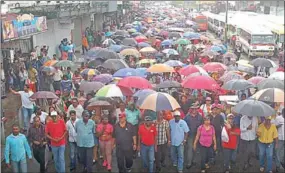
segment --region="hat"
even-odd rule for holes
[[[126,117],[126,114],[124,113],[120,113],[119,115],[119,119],[120,118]]]
[[[50,116],[57,116],[58,115],[56,111],[52,111],[50,114]]]
[[[264,118],[267,120],[271,120],[273,118],[270,116]]]
[[[190,108],[195,109],[199,108],[199,104],[200,103],[196,102],[192,104]]]
[[[212,100],[209,96],[208,98],[207,96],[206,101],[211,101]]]
[[[147,121],[151,121],[151,117],[149,116],[145,116],[144,120]]]
[[[55,93],[55,94],[59,95],[57,94],[61,94],[60,90],[56,90]]]
[[[173,116],[181,116],[181,115],[180,111],[178,111],[176,110],[173,114]]]
[[[230,113],[230,114],[227,115],[227,118],[234,118],[234,115]]]

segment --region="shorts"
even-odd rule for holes
[[[99,145],[99,140],[97,136],[95,134],[94,137],[94,145],[97,146]]]

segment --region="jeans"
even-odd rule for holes
[[[154,164],[154,160],[155,156],[154,145],[148,146],[147,146],[143,144],[141,144],[141,149],[140,153],[143,161],[143,166],[144,168],[148,168],[149,169],[149,173],[153,173],[154,169],[153,170]]]
[[[277,156],[276,161],[276,167],[280,168],[281,167],[281,163],[284,163],[284,144],[285,146],[284,140],[278,140],[278,148],[276,148],[276,158]]]
[[[22,107],[22,113],[24,125],[24,129],[27,130],[28,130],[30,122],[30,118],[33,113],[33,109],[29,109],[29,108]]]
[[[238,152],[239,154],[239,148],[240,138],[238,135],[237,139],[238,137],[237,142],[237,144],[236,149],[235,149],[233,154],[232,155],[231,160],[235,162],[237,157]]]
[[[33,147],[33,153],[34,157],[40,165],[40,172],[43,173],[45,172],[45,146],[41,146],[43,147]]]
[[[65,160],[64,155],[65,149],[65,145],[61,145],[63,146],[51,146],[54,159],[54,162],[57,173],[64,173],[65,171]]]
[[[116,148],[117,166],[118,164],[119,173],[123,173],[125,172],[125,168],[127,169],[131,169],[131,168],[133,164],[133,149],[131,148],[127,150],[125,149],[121,149],[118,145]]]
[[[186,164],[187,166],[191,166],[193,161],[193,159],[195,156],[195,152],[193,152],[193,144],[195,137],[196,136],[189,136],[187,140],[187,149],[185,155],[186,153]]]
[[[11,163],[12,169],[14,173],[27,173],[27,160],[25,159],[22,160],[17,162],[15,161],[11,161]]]
[[[76,142],[69,142],[70,150],[70,169],[72,169],[76,168],[76,164],[77,152],[77,147]]]
[[[264,143],[258,142],[259,152],[259,158],[260,166],[264,168],[265,168],[265,156],[266,154],[266,159],[267,163],[266,172],[272,171],[273,154],[273,150],[274,148],[273,143],[266,144]]]
[[[93,147],[78,147],[79,158],[81,163],[86,168],[88,173],[92,172],[93,160]]]
[[[248,141],[242,140],[241,138],[240,143],[240,147],[241,151],[240,154],[242,154],[244,159],[244,164],[250,164],[250,159],[255,157],[256,145],[256,140]]]
[[[164,163],[165,159],[165,157],[167,150],[167,144],[160,144],[162,145],[157,145],[157,152],[155,153],[155,157],[156,169],[161,169],[161,163]]]
[[[213,150],[212,148],[214,147],[207,147],[201,146],[200,150],[201,160],[201,170],[205,170],[206,169],[205,164],[207,164],[209,161],[209,159],[212,155],[212,150]]]
[[[184,147],[182,144],[178,146],[173,146],[172,144],[171,149],[171,153],[172,161],[174,165],[178,165],[177,166],[178,171],[183,171],[184,155]]]
[[[228,170],[229,170],[230,165],[230,161],[231,161],[234,154],[236,150],[235,149],[231,149],[223,148],[224,158],[224,167],[225,171]]]

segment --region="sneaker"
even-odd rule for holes
[[[205,168],[208,169],[210,168],[209,164],[205,164]]]
[[[102,166],[105,167],[108,165],[107,161],[105,159]]]
[[[205,170],[201,170],[201,173],[205,173],[206,171]]]
[[[108,164],[107,169],[108,171],[112,171],[110,170],[112,169],[110,164]]]
[[[131,173],[131,168],[126,168],[126,172],[129,173]]]
[[[193,165],[188,165],[187,164],[186,169],[190,169],[192,166]]]
[[[264,167],[260,167],[260,172],[264,172]]]
[[[173,164],[174,167],[177,167],[177,164]]]
[[[97,163],[95,162],[97,161],[93,159],[93,164]]]

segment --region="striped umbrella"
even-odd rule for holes
[[[283,103],[284,101],[284,91],[280,89],[276,88],[266,88],[268,89],[264,89],[259,91],[252,96],[252,98],[253,98],[260,101],[269,102],[274,102]]]
[[[140,90],[135,93],[134,93],[133,97],[137,97],[138,98],[136,102],[137,105],[140,105],[148,95],[155,93],[157,92],[151,89],[143,89],[141,90]]]
[[[131,89],[124,87],[120,87],[115,84],[108,84],[110,85],[106,85],[97,91],[96,96],[101,97],[118,97],[122,98],[124,94],[125,95],[131,95],[134,93],[131,90]]]
[[[175,110],[178,108],[180,108],[180,106],[176,100],[170,95],[166,93],[159,92],[148,95],[139,106],[142,109],[146,109],[151,110],[156,112],[166,110]]]

